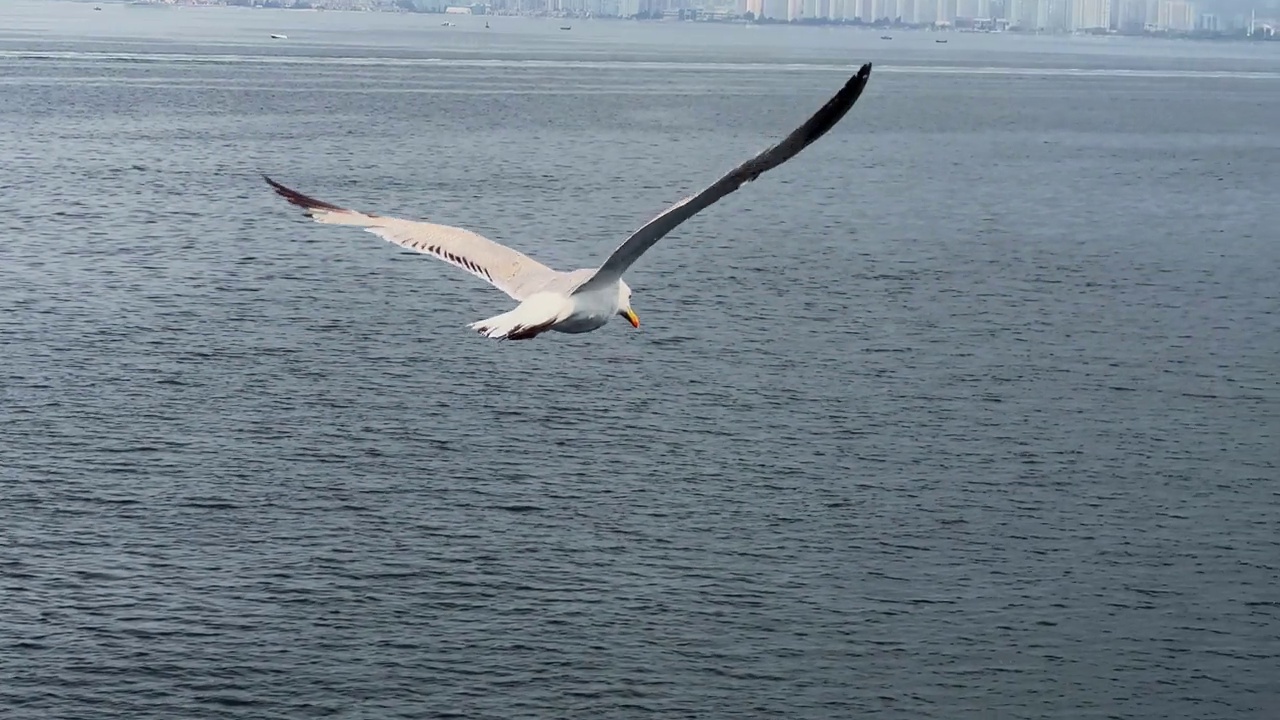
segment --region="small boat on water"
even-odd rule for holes
[[[561,30],[566,31],[571,30],[571,26],[561,26],[560,28]]]
[[[936,39],[935,42],[938,43],[944,44],[948,42],[948,40],[944,39]]]
[[[892,36],[887,35],[883,35],[879,37],[881,38],[879,39],[886,40],[892,40]]]
[[[441,23],[441,26],[446,27],[454,27],[455,25],[454,23],[447,21]]]
[[[288,36],[284,34],[280,34],[272,33],[269,38],[276,39],[288,39]]]

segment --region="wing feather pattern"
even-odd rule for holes
[[[872,65],[868,63],[862,66],[830,100],[802,125],[780,142],[740,165],[700,192],[678,202],[637,230],[617,248],[592,277],[576,289],[578,293],[615,282],[644,252],[686,220],[770,170],[786,162],[825,134],[841,120],[858,100],[869,78]]]
[[[305,195],[283,185],[264,175],[266,182],[282,197],[290,203],[305,209],[308,216],[320,223],[357,226],[402,247],[433,256],[483,279],[515,299],[520,301],[552,282],[559,273],[513,249],[495,242],[467,229],[433,223],[367,214],[340,207]]]

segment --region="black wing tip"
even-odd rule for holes
[[[832,100],[837,104],[850,107],[855,103],[869,80],[873,64],[869,62],[863,64],[859,69],[846,83],[842,91]]]
[[[263,179],[273,188],[276,193],[292,204],[306,209],[310,211],[319,210],[324,210],[340,212],[346,212],[346,209],[308,196],[290,188],[274,180],[265,174],[261,173]]]
[[[872,68],[872,63],[869,62],[862,65],[858,72],[854,76],[851,80],[860,86],[859,92],[861,92],[861,87],[864,87],[869,80]]]
[[[279,194],[283,196],[287,194],[292,194],[295,192],[278,182],[274,180],[265,173],[260,173],[260,174],[264,181],[268,184]]]
[[[801,129],[801,141],[805,147],[814,142],[829,131],[849,112],[859,99],[870,77],[872,64],[868,62],[862,65],[859,69],[845,84]]]

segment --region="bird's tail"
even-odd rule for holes
[[[531,339],[544,332],[568,316],[572,312],[563,296],[550,295],[545,297],[534,296],[508,312],[470,324],[469,327],[489,338],[518,340]]]

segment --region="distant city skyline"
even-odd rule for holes
[[[444,12],[480,14],[521,14],[720,21],[740,19],[790,23],[823,22],[925,26],[941,29],[1067,33],[1240,33],[1272,38],[1280,27],[1280,0],[1264,0],[1255,4],[1244,0],[493,0],[469,3],[464,0],[140,0],[158,4],[225,5],[310,8],[336,10]]]

